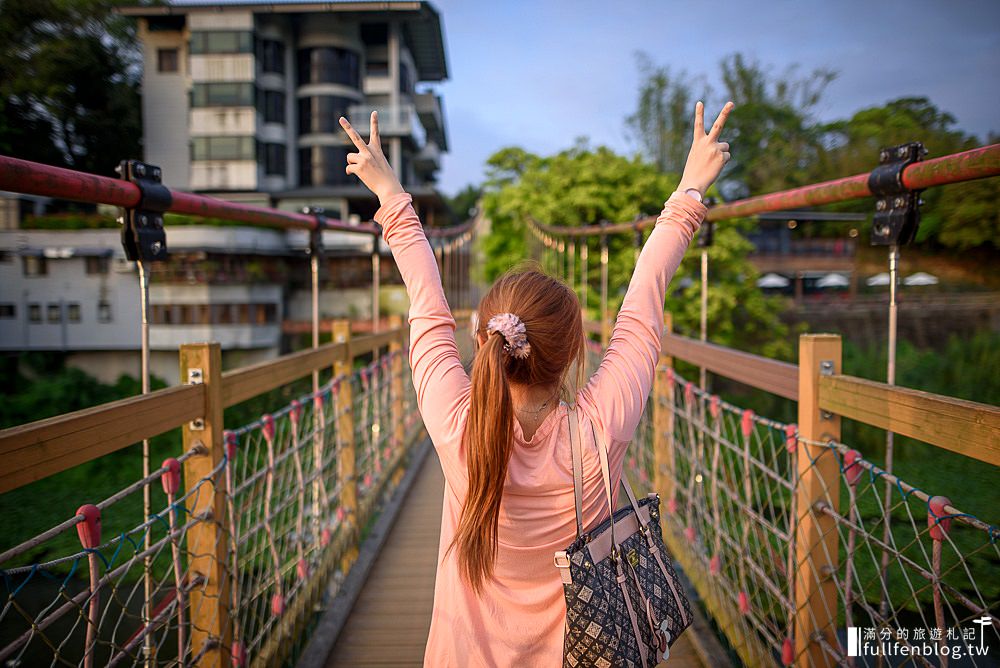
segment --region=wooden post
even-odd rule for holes
[[[394,315],[389,318],[390,330],[394,331],[395,335],[389,346],[390,353],[395,355],[391,361],[391,381],[390,385],[391,401],[391,418],[393,426],[393,459],[407,447],[405,440],[403,394],[404,388],[402,375],[404,361],[402,355],[406,334],[406,330],[402,316]],[[392,485],[397,486],[402,476],[402,466],[393,473]]]
[[[674,420],[674,401],[673,384],[669,379],[670,371],[673,367],[673,357],[663,351],[662,345],[654,379],[654,402],[653,411],[654,437],[653,441],[654,481],[655,490],[661,494],[661,526],[665,533],[667,528],[666,503],[673,497],[675,473],[673,465],[674,459],[673,444]],[[672,329],[672,314],[667,311],[664,315],[664,333],[670,333]]]
[[[602,348],[606,349],[610,339],[610,328],[608,308],[608,269],[609,257],[608,240],[606,234],[600,235],[600,265],[601,269],[600,316],[602,328],[601,332],[602,340]]]
[[[230,618],[230,575],[226,568],[230,538],[225,530],[227,505],[223,480],[218,474],[215,479],[201,482],[201,488],[190,496],[188,511],[193,518],[204,518],[188,530],[186,537],[190,573],[202,576],[206,581],[190,591],[189,600],[191,627],[190,638],[192,655],[202,655],[197,665],[210,668],[221,668],[229,665],[229,654],[232,643],[232,628]],[[183,446],[185,453],[200,442],[206,449],[207,454],[191,457],[184,462],[185,490],[192,490],[220,464],[224,456],[221,348],[218,343],[183,344],[180,348],[181,382],[187,384],[204,383],[206,391],[203,418],[182,425]],[[211,642],[217,644],[202,654],[204,647]]]
[[[794,635],[796,666],[801,668],[834,665],[834,661],[813,638],[821,633],[833,647],[837,646],[836,631],[838,600],[835,580],[829,576],[838,568],[839,544],[835,519],[815,510],[816,503],[827,503],[835,512],[839,511],[840,463],[834,451],[823,445],[808,445],[800,441],[797,446],[798,483],[794,509],[797,528],[794,539],[795,561],[796,565],[794,595],[795,606]],[[817,402],[820,375],[840,374],[842,348],[840,336],[828,334],[808,334],[800,336],[798,426],[801,439],[824,442],[840,438],[840,416],[822,413]]]
[[[341,481],[340,504],[345,511],[346,531],[350,535],[341,563],[342,570],[346,573],[357,558],[360,533],[358,518],[355,441],[354,440],[354,413],[352,389],[349,379],[353,370],[353,355],[350,349],[351,328],[349,320],[338,319],[333,322],[333,342],[346,344],[343,357],[334,364],[333,373],[335,378],[343,377],[344,381],[340,384],[336,404],[340,451],[338,458],[338,475]]]

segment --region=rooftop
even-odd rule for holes
[[[258,14],[271,13],[283,14],[294,13],[342,13],[346,17],[363,20],[366,15],[378,15],[384,19],[386,13],[393,13],[402,20],[402,33],[414,59],[417,70],[417,78],[421,81],[441,81],[449,77],[440,15],[428,1],[393,0],[381,2],[355,1],[332,2],[328,0],[215,0],[208,2],[201,0],[167,0],[162,4],[124,7],[117,10],[124,15],[139,17],[153,17],[171,15],[182,15],[197,12],[214,12],[227,9],[246,9]]]

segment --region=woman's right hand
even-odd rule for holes
[[[729,143],[717,141],[727,119],[734,106],[733,102],[727,102],[707,135],[704,128],[704,105],[699,101],[696,106],[693,141],[678,189],[681,193],[692,188],[696,189],[703,195],[719,176],[723,167],[730,160]]]

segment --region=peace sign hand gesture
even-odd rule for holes
[[[678,189],[681,193],[690,188],[696,189],[703,195],[718,177],[722,169],[731,157],[729,143],[717,141],[727,119],[734,106],[732,102],[727,102],[709,132],[705,134],[704,123],[704,105],[699,101],[696,106],[693,141]]]
[[[346,173],[356,175],[378,198],[382,205],[393,195],[404,192],[402,187],[382,151],[379,135],[377,111],[372,111],[370,123],[371,130],[369,144],[365,143],[361,137],[344,116],[339,119],[341,125],[358,150],[358,153],[348,153]]]

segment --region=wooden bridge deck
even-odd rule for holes
[[[326,663],[327,667],[366,666],[421,666],[427,636],[430,626],[443,494],[444,480],[437,454],[431,449],[384,545]],[[660,665],[672,667],[702,666],[688,635],[689,630],[672,649],[670,661]]]

